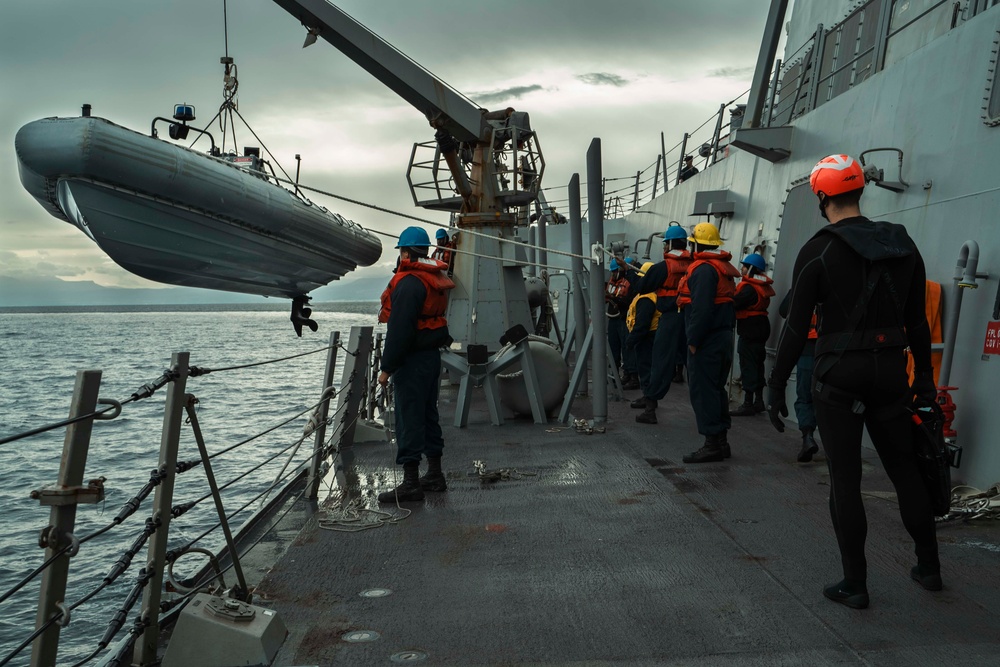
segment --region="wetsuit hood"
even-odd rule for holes
[[[881,221],[873,221],[863,217],[856,217],[842,220],[834,224],[828,224],[817,232],[817,236],[826,233],[834,234],[840,238],[865,259],[872,261],[905,257],[913,254],[916,250],[913,242],[902,225]]]

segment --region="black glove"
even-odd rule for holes
[[[937,391],[933,376],[933,369],[921,371],[916,371],[914,375],[914,380],[911,389],[914,396],[914,401],[926,404],[930,404],[935,403],[936,399]]]
[[[771,386],[769,383],[768,392],[768,413],[771,424],[775,427],[778,432],[784,432],[785,427],[781,417],[788,418],[788,410],[785,398],[785,384]]]

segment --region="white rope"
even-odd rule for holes
[[[297,184],[292,180],[275,176],[271,177],[280,182],[284,182],[299,188],[365,207],[382,212],[412,220],[435,227],[446,229],[452,229],[451,225],[422,218],[340,195],[313,187]],[[529,249],[539,250],[558,255],[592,261],[591,257],[534,245],[511,239],[506,239],[464,228],[458,228],[463,233],[493,239],[503,243],[507,243]],[[364,227],[367,231],[390,238],[399,239],[398,235],[368,227]],[[503,259],[498,257],[483,256],[488,258]]]

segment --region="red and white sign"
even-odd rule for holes
[[[1000,321],[993,321],[988,324],[986,334],[984,349],[984,354],[996,354],[1000,355]]]

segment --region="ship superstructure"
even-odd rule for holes
[[[800,247],[823,223],[807,181],[811,167],[824,155],[843,152],[863,159],[872,178],[861,203],[866,216],[904,224],[922,252],[929,279],[943,286],[944,339],[937,347],[941,352],[939,385],[950,386],[957,408],[954,426],[965,457],[955,477],[984,488],[1000,479],[1000,452],[993,444],[1000,429],[1000,415],[990,403],[996,384],[1000,294],[995,252],[1000,249],[1000,235],[994,221],[1000,206],[1000,185],[995,174],[1000,146],[1000,84],[997,65],[1000,13],[996,1],[932,2],[873,0],[862,3],[795,3],[790,17],[784,17],[786,1],[774,0],[757,69],[757,88],[751,91],[742,127],[735,127],[709,152],[707,168],[622,217],[606,220],[604,246],[622,238],[634,249],[662,232],[673,219],[689,227],[705,219],[719,224],[726,248],[741,256],[755,251],[765,256],[779,296],[788,291],[793,263]],[[565,226],[549,228],[549,244],[569,248],[570,232]],[[772,61],[781,31],[787,31],[786,48],[780,59]],[[772,353],[781,327],[780,317],[772,312]]]

